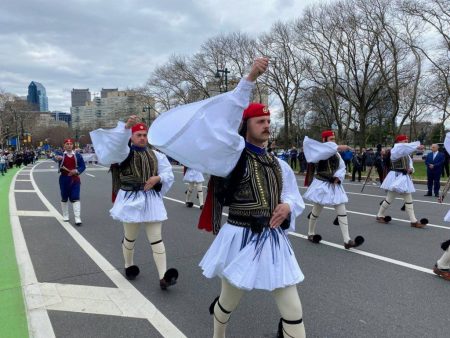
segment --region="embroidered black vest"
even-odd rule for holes
[[[398,159],[399,160],[393,161],[391,159],[391,169],[397,172],[401,172],[406,171],[410,169],[410,157],[408,156],[404,156]]]
[[[315,178],[319,179],[320,180],[329,182],[334,176],[335,172],[338,170],[340,162],[340,155],[336,154],[326,160],[322,160],[317,163],[316,166],[316,171]]]
[[[241,226],[250,226],[250,218],[257,216],[271,217],[273,211],[281,201],[282,179],[282,174],[280,165],[278,161],[273,155],[265,154],[258,154],[246,149],[246,169],[244,174],[238,183],[234,192],[227,200],[225,204],[229,206],[229,216],[228,223]]]
[[[118,165],[111,166],[113,181],[113,193],[117,193],[119,189],[131,191],[143,190],[146,181],[151,177],[157,175],[158,163],[157,157],[151,148],[148,145],[144,150],[140,151],[136,150],[132,147],[128,156],[123,162]]]

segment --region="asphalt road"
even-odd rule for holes
[[[199,208],[188,209],[184,205],[185,190],[181,168],[174,167],[175,183],[164,200],[169,218],[163,225],[163,237],[168,257],[168,267],[175,267],[180,271],[179,283],[166,292],[161,291],[149,244],[142,229],[136,244],[135,263],[142,269],[139,277],[130,283],[122,278],[123,262],[121,243],[123,232],[122,225],[109,217],[111,180],[106,168],[92,164],[82,177],[82,227],[61,223],[51,206],[59,212],[59,190],[55,163],[42,161],[31,172],[27,170],[17,177],[15,197],[21,227],[33,267],[42,303],[39,307],[47,316],[55,337],[174,337],[183,334],[188,337],[212,337],[212,318],[208,312],[209,303],[218,295],[220,288],[219,279],[204,279],[198,264],[213,239],[211,234],[196,230]],[[304,239],[310,204],[297,222],[297,231],[290,238],[297,258],[306,278],[298,287],[304,311],[304,320],[308,337],[448,337],[450,328],[450,283],[432,274],[431,268],[442,253],[439,243],[450,238],[450,226],[442,221],[450,204],[437,204],[435,198],[424,197],[426,187],[416,185],[417,191],[414,195],[416,216],[428,218],[431,225],[424,229],[411,229],[406,213],[401,211],[402,201],[396,199],[388,213],[395,219],[388,225],[375,223],[375,215],[385,192],[374,186],[368,186],[361,195],[361,184],[344,184],[350,199],[348,206],[350,236],[363,235],[367,241],[357,250],[345,251],[339,227],[332,225],[335,215],[334,210],[325,209],[318,221],[317,232],[323,236],[323,244],[315,245]],[[270,293],[253,290],[244,296],[228,327],[228,337],[275,337],[279,315]],[[142,309],[141,314],[135,314],[133,308]],[[304,184],[299,176],[299,187]]]

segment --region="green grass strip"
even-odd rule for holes
[[[0,337],[16,338],[25,338],[29,336],[28,332],[27,319],[22,293],[21,282],[16,259],[9,213],[9,190],[11,182],[18,169],[18,168],[9,169],[5,176],[0,176]]]

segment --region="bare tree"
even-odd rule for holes
[[[304,69],[300,58],[300,54],[298,49],[294,42],[294,27],[293,23],[284,23],[278,22],[272,26],[270,32],[261,35],[258,40],[257,48],[259,53],[268,57],[272,61],[268,71],[265,74],[266,83],[272,94],[276,95],[280,102],[281,102],[284,120],[284,147],[290,146],[291,137],[290,128],[292,124],[292,118],[295,107],[300,94],[300,88],[303,78]]]

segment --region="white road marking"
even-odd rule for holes
[[[87,173],[86,174],[86,175],[92,177],[96,177],[94,175]]]
[[[433,270],[419,266],[398,260],[367,252],[357,249],[353,249],[349,250],[345,249],[343,245],[339,245],[334,243],[322,240],[319,244],[324,244],[339,249],[347,251],[353,253],[368,257],[383,261],[408,268],[433,275]],[[289,232],[290,235],[307,240],[307,236],[305,235],[294,232]]]
[[[120,292],[115,298],[117,303],[121,302],[123,307],[126,307],[130,311],[134,311],[139,314],[138,318],[146,318],[160,334],[165,337],[187,337],[144,296],[104,257],[73,227],[68,223],[63,221],[62,216],[53,206],[41,192],[34,179],[34,169],[31,174],[32,184],[41,200],[60,224],[86,253],[110,279],[118,288]],[[42,303],[39,305],[44,309],[44,304]],[[29,255],[28,250],[26,250],[26,255]]]
[[[131,307],[128,301],[122,301],[129,297],[134,298],[133,292],[126,289],[81,285],[77,285],[53,283],[40,283],[41,292],[44,299],[45,307],[50,310],[85,313],[146,319],[147,314],[141,311],[139,307]]]
[[[321,240],[320,244],[328,245],[336,248],[344,250],[357,254],[376,259],[397,265],[408,268],[418,271],[427,273],[429,274],[433,274],[432,270],[402,261],[379,255],[360,250],[356,249],[347,250],[341,245],[326,241]],[[301,238],[307,239],[307,236],[300,234],[296,232],[289,232],[290,235]],[[185,204],[185,202],[183,201],[168,197],[163,198],[181,204]],[[229,216],[225,213],[222,213],[223,216]],[[199,206],[195,205],[193,206],[199,209]]]
[[[37,217],[53,217],[54,215],[49,211],[37,211],[19,210],[14,211],[10,213],[18,216]]]
[[[16,175],[12,180],[9,192],[9,201],[10,219],[18,268],[20,273],[22,289],[24,297],[24,301],[27,314],[28,329],[30,337],[39,338],[53,338],[55,335],[47,312],[45,308],[41,306],[43,299],[31,259],[29,254],[17,211],[15,195],[13,188],[15,183]]]
[[[19,192],[19,193],[23,192],[28,193],[35,193],[35,190],[14,190],[14,192]]]
[[[31,179],[16,179],[16,182],[31,182]]]

